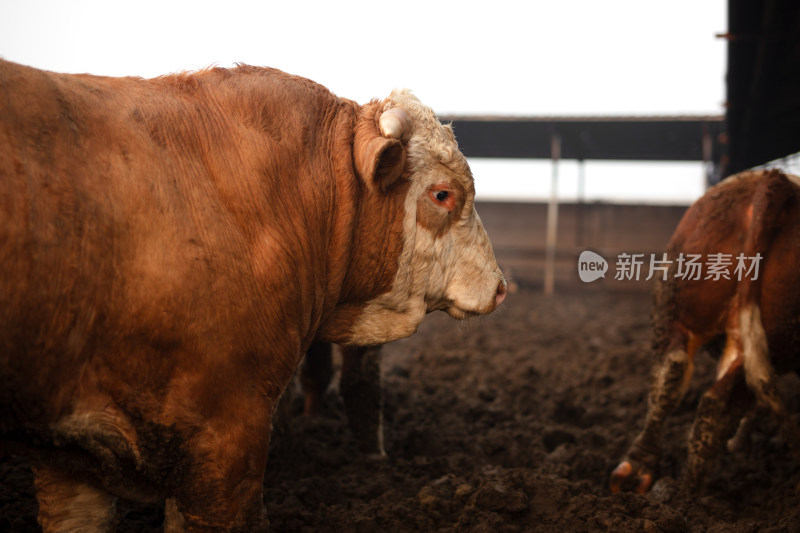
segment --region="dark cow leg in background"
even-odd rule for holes
[[[341,346],[342,364],[340,382],[340,391],[349,425],[360,451],[366,454],[384,456],[382,417],[383,401],[380,368],[380,357],[381,345],[368,347],[350,346]],[[332,377],[332,345],[327,343],[314,343],[308,351],[301,368],[300,377],[305,397],[305,414],[314,414],[320,411],[322,399]]]
[[[693,425],[689,435],[686,474],[686,487],[693,492],[700,490],[705,477],[713,463],[714,459],[723,453],[726,443],[735,433],[743,416],[752,405],[752,395],[747,388],[745,381],[741,358],[738,358],[702,397],[699,403]]]
[[[74,476],[67,475],[46,467],[36,467],[34,471],[36,492],[39,505],[38,520],[44,533],[53,532],[102,532],[109,531],[115,519],[116,505],[116,498],[104,491],[85,483],[75,480]]]
[[[670,345],[662,362],[656,367],[648,399],[648,408],[644,427],[629,449],[625,457],[612,473],[610,483],[612,494],[624,490],[633,490],[642,494],[647,492],[652,485],[660,456],[662,430],[665,420],[680,402],[687,388],[693,372],[693,358],[696,348],[691,347],[691,353],[687,352],[686,341],[682,336]]]
[[[295,378],[299,375],[304,397],[303,414],[308,415],[319,414],[321,410],[322,400],[333,376],[332,345],[328,343],[312,343],[296,371]],[[273,446],[291,448],[293,436],[290,426],[293,413],[293,401],[295,397],[295,379],[293,379],[280,398],[275,414],[272,419],[273,429]]]
[[[342,359],[342,371],[340,383],[340,392],[344,403],[349,425],[359,448],[364,453],[382,457],[386,455],[383,440],[383,399],[380,368],[380,359],[381,345],[366,347],[341,347]]]
[[[332,345],[328,343],[312,343],[305,355],[300,372],[300,378],[305,398],[304,414],[308,415],[320,413],[322,398],[329,385],[333,375],[332,352]]]

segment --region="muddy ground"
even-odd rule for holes
[[[701,391],[708,384],[714,362],[700,355],[696,375],[686,399],[666,427],[660,480],[649,495],[609,494],[607,478],[643,422],[651,360],[649,352],[649,293],[641,291],[612,291],[575,285],[545,299],[539,286],[522,284],[498,314],[460,324],[440,312],[429,316],[416,336],[384,347],[383,360],[387,460],[375,460],[358,454],[334,382],[321,415],[304,418],[298,392],[289,433],[274,438],[266,475],[265,498],[273,532],[429,532],[440,531],[507,532],[528,531],[541,532],[791,532],[800,531],[800,462],[792,457],[768,418],[756,423],[750,450],[719,457],[702,495],[694,496],[681,492],[680,477],[685,460],[685,438]],[[0,466],[0,531],[37,532],[31,478],[23,462],[6,459]],[[122,503],[120,532],[160,531],[161,510],[151,506]],[[800,414],[800,381],[794,375],[782,381],[792,411]]]

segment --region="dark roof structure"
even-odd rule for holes
[[[726,130],[728,138],[728,161],[723,163],[728,174],[768,162],[800,151],[800,3],[796,0],[728,0],[728,33],[721,37],[728,39],[727,93]]]
[[[526,158],[552,158],[551,143],[554,134],[559,137],[561,146],[560,157],[567,159],[700,161],[717,161],[720,156],[719,138],[723,125],[723,116],[603,117],[489,117],[441,116],[442,121],[452,121],[461,150],[469,157]]]

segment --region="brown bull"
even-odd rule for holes
[[[719,352],[715,384],[701,397],[689,439],[686,478],[688,489],[699,489],[713,459],[721,454],[743,418],[756,404],[772,412],[788,445],[796,451],[800,446],[800,431],[790,416],[775,385],[776,374],[800,369],[800,288],[795,270],[800,262],[800,180],[776,171],[752,171],[733,176],[712,188],[685,213],[666,250],[671,264],[667,279],[659,282],[655,292],[654,317],[654,351],[659,360],[655,367],[644,427],[611,477],[612,493],[628,488],[644,493],[651,487],[658,467],[663,424],[687,390],[693,370],[695,353],[706,345]],[[689,267],[696,257],[719,267],[727,261],[727,268],[711,268],[705,272]]]
[[[272,414],[281,394],[313,340],[372,346],[412,334],[429,310],[443,309],[456,318],[491,312],[503,301],[506,285],[473,204],[473,178],[449,128],[407,91],[362,106],[334,95],[314,82],[270,69],[244,66],[145,79],[56,74],[0,61],[0,446],[32,458],[40,510],[39,520],[45,531],[103,531],[113,519],[115,497],[170,502],[170,528],[192,531],[253,531],[267,528],[261,490]]]

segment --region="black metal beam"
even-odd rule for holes
[[[487,117],[441,116],[440,120],[452,122],[459,145],[464,154],[469,157],[506,158],[550,158],[551,140],[554,133],[561,137],[561,157],[567,159],[702,161],[709,157],[712,162],[718,161],[721,153],[719,142],[723,124],[722,116],[670,117],[583,117],[579,118],[527,117]],[[706,152],[709,148],[711,153],[704,153],[704,137],[707,143]]]
[[[800,151],[800,3],[795,0],[728,0],[728,33],[720,36],[728,40],[728,55],[726,128],[730,142],[729,148],[730,160],[725,171],[731,174]]]

